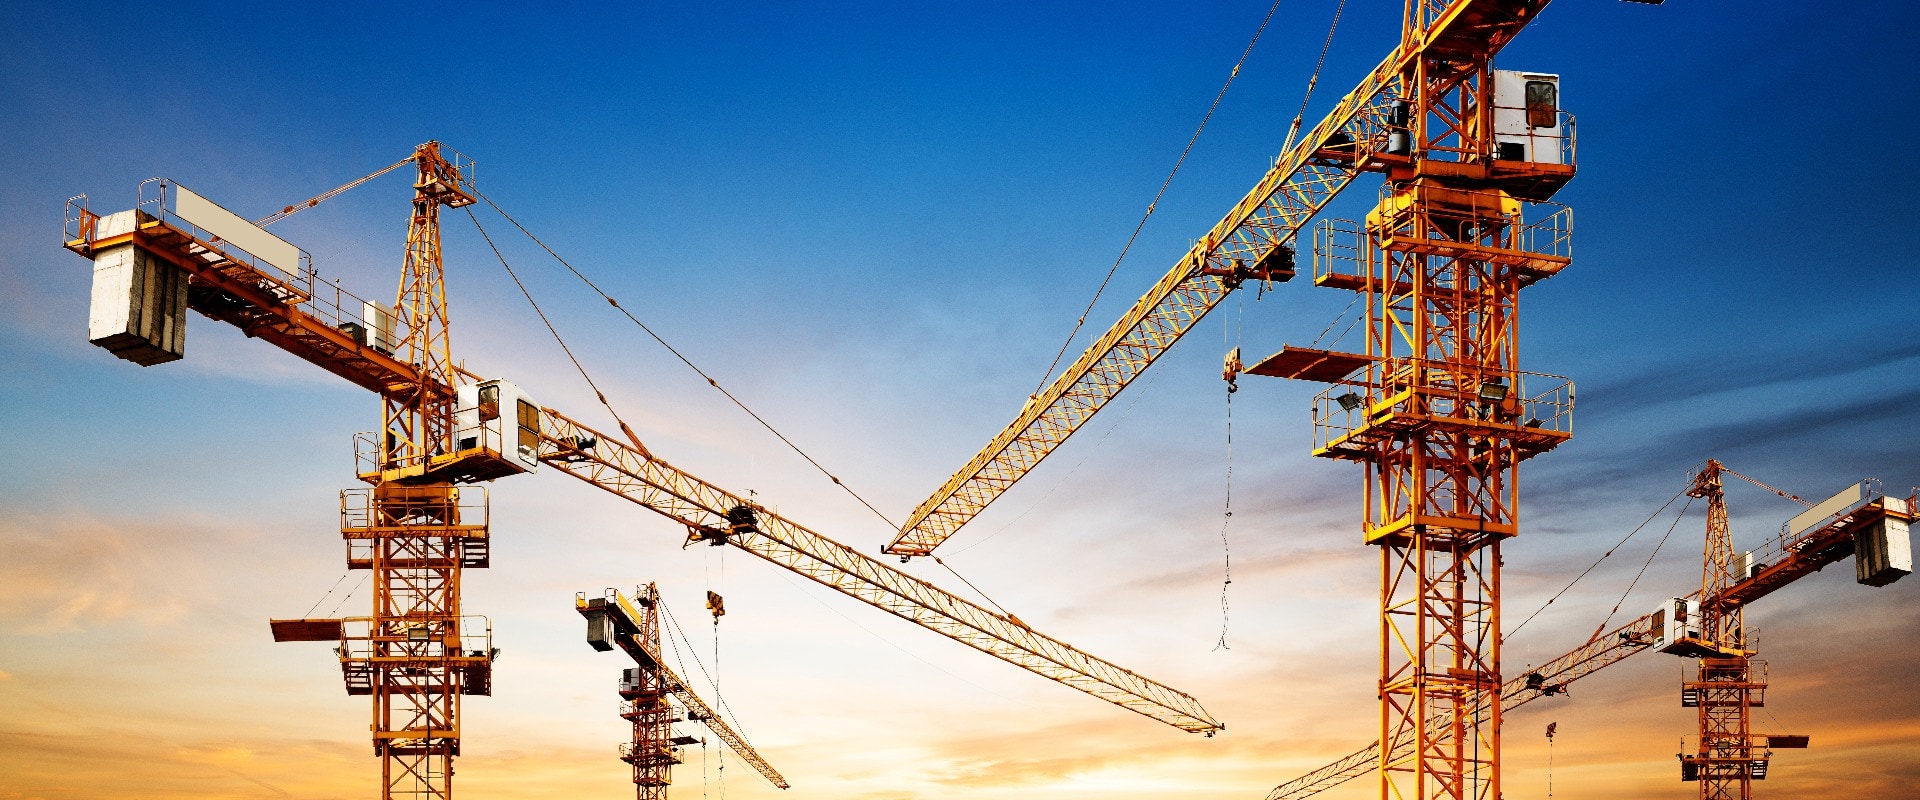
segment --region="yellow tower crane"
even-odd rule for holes
[[[62,245],[94,262],[90,341],[145,367],[183,358],[186,310],[223,322],[379,395],[383,410],[381,431],[355,437],[359,477],[372,486],[340,494],[349,567],[373,571],[375,608],[368,618],[272,621],[276,641],[335,641],[348,693],[373,696],[373,748],[382,761],[382,797],[446,798],[452,795],[452,760],[459,753],[461,696],[490,693],[493,649],[485,619],[464,614],[459,601],[461,569],[490,565],[487,492],[472,485],[548,465],[675,521],[695,540],[735,547],[1007,662],[1184,731],[1211,734],[1223,728],[1192,696],[1101,659],[890,566],[681,470],[643,448],[627,428],[626,445],[534,400],[513,384],[461,369],[451,355],[438,211],[484,198],[472,185],[472,162],[431,141],[397,164],[262,220],[280,219],[410,162],[417,168],[405,259],[396,304],[375,303],[315,278],[310,257],[298,247],[168,179],[143,181],[135,208],[103,216],[92,212],[85,194],[68,199]]]
[[[650,583],[630,599],[616,590],[608,589],[602,597],[588,598],[584,592],[576,594],[576,609],[587,621],[587,641],[595,650],[608,651],[618,647],[633,659],[638,666],[623,671],[618,690],[622,699],[621,716],[632,724],[632,740],[621,748],[621,758],[631,767],[638,800],[665,800],[671,780],[671,767],[681,763],[677,748],[699,740],[673,734],[672,723],[681,718],[703,724],[776,788],[789,789],[789,784],[755,749],[666,664],[662,655],[661,599],[656,585]],[[681,708],[676,709],[669,698],[678,699]]]
[[[1366,353],[1284,349],[1248,372],[1333,383],[1313,404],[1314,455],[1364,464],[1363,540],[1381,551],[1379,721],[1382,741],[1411,737],[1410,751],[1380,751],[1381,797],[1495,800],[1500,797],[1500,545],[1518,532],[1518,464],[1570,438],[1573,386],[1562,377],[1521,373],[1517,349],[1519,289],[1557,273],[1570,262],[1570,212],[1544,203],[1574,176],[1573,120],[1560,109],[1558,76],[1493,69],[1493,57],[1539,15],[1547,0],[1406,0],[1400,43],[1332,112],[1276,160],[1263,179],[1109,330],[1025,407],[1009,426],[914,510],[885,551],[905,558],[929,554],[1054,450],[1245,280],[1284,281],[1294,276],[1294,244],[1302,228],[1363,171],[1384,175],[1384,197],[1363,225],[1326,223],[1316,247],[1315,284],[1360,292],[1367,300]]]

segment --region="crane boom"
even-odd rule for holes
[[[1223,729],[1193,697],[1084,652],[887,565],[655,458],[641,453],[551,409],[543,409],[541,460],[557,469],[686,525],[696,538],[730,544],[833,589],[1028,670],[1188,732],[1210,733]],[[741,507],[753,510],[751,527],[737,526]]]
[[[913,511],[884,552],[904,556],[927,555],[1042,461],[1167,350],[1246,279],[1287,281],[1295,274],[1287,242],[1360,172],[1375,168],[1370,157],[1384,141],[1387,106],[1398,93],[1404,51],[1396,49],[1292,149],[1279,158],[1261,180],[1167,273],[1110,328],[1041,393],[1029,399],[1013,422]]]
[[[215,320],[227,323],[388,399],[453,395],[454,388],[378,346],[359,325],[363,301],[333,285],[315,283],[310,269],[292,274],[269,265],[172,213],[166,202],[143,201],[134,211],[103,217],[88,210],[84,194],[68,201],[62,246],[88,257],[126,243],[182,271],[191,281],[185,306]],[[769,513],[764,530],[727,540],[780,566],[1021,667],[1188,732],[1212,733],[1224,728],[1193,697],[1091,655],[881,563],[831,539]],[[661,461],[619,443],[551,409],[543,409],[541,458],[567,473],[690,526],[704,529],[747,501]],[[455,367],[456,378],[472,381],[480,376]]]
[[[1707,606],[1740,607],[1854,554],[1855,534],[1887,519],[1910,523],[1915,519],[1913,499],[1863,496],[1862,502],[1832,514],[1823,524],[1793,538],[1776,541],[1753,553],[1755,566],[1750,574],[1701,604]],[[1500,696],[1503,710],[1511,709],[1549,694],[1558,693],[1568,684],[1649,648],[1654,640],[1653,615],[1647,615],[1606,633],[1524,675],[1504,682]],[[1302,800],[1347,781],[1375,772],[1380,762],[1378,741],[1363,749],[1275,788],[1266,800]],[[1409,756],[1414,742],[1408,737],[1395,740],[1393,758]],[[1432,724],[1445,726],[1450,720],[1442,719]],[[1698,591],[1686,597],[1700,597]]]

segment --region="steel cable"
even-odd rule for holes
[[[1281,1],[1275,0],[1259,27],[1236,63],[1174,165],[1146,209],[1126,243],[1089,302],[1076,321],[1071,332],[1055,356],[1030,398],[1037,398],[1076,336],[1138,237],[1186,159],[1248,57],[1269,24]]]
[[[826,477],[896,531],[899,526],[792,441],[705,372],[580,271],[483,193],[475,191],[475,195],[485,202],[587,286],[664,348]]]

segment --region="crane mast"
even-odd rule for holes
[[[464,567],[488,567],[485,492],[477,509],[455,484],[484,476],[471,470],[488,458],[460,458],[453,448],[454,380],[439,220],[440,209],[475,203],[467,188],[471,178],[432,141],[417,147],[413,158],[417,171],[401,277],[393,309],[369,309],[374,347],[393,347],[393,355],[414,368],[419,379],[400,392],[384,395],[377,468],[360,476],[374,484],[370,493],[343,493],[343,510],[349,497],[363,496],[364,528],[357,529],[343,513],[343,537],[368,543],[372,556],[363,563],[372,571],[373,613],[364,649],[344,641],[342,666],[352,693],[356,675],[366,675],[372,697],[374,748],[382,763],[382,798],[451,798],[454,757],[460,752],[459,706],[463,694],[490,693],[491,647],[474,648],[462,638],[461,578]]]
[[[1397,70],[1400,92],[1389,108],[1387,143],[1373,158],[1384,163],[1388,187],[1357,236],[1356,259],[1343,271],[1326,248],[1316,251],[1316,283],[1361,292],[1366,301],[1366,352],[1337,359],[1351,372],[1314,399],[1315,455],[1364,465],[1363,540],[1380,548],[1379,649],[1380,742],[1410,742],[1407,750],[1383,749],[1378,764],[1381,798],[1492,800],[1500,797],[1501,543],[1518,533],[1518,463],[1569,438],[1572,389],[1562,378],[1523,375],[1517,367],[1519,289],[1566,266],[1567,258],[1537,250],[1523,216],[1523,201],[1544,201],[1574,174],[1567,138],[1509,143],[1500,135],[1506,114],[1521,112],[1527,131],[1563,132],[1555,82],[1515,110],[1495,107],[1522,101],[1497,91],[1492,56],[1535,17],[1546,3],[1509,0],[1408,0]],[[1253,370],[1287,365],[1286,352]]]
[[[1770,753],[1765,736],[1756,738],[1751,731],[1751,708],[1765,705],[1766,676],[1765,663],[1754,660],[1743,624],[1744,603],[1724,600],[1726,590],[1740,579],[1728,521],[1720,461],[1708,459],[1687,494],[1707,500],[1708,510],[1701,596],[1709,599],[1700,606],[1698,657],[1694,679],[1682,683],[1682,705],[1697,709],[1698,721],[1695,753],[1680,755],[1682,780],[1697,782],[1700,800],[1748,800],[1752,795],[1752,780],[1765,777]]]

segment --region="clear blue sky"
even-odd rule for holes
[[[85,344],[88,264],[57,247],[62,200],[85,191],[98,212],[130,207],[139,180],[166,175],[252,218],[382,167],[435,138],[479,160],[479,185],[883,510],[902,515],[1007,422],[1030,391],[1267,9],[1253,4],[613,4],[534,16],[522,6],[35,6],[12,9],[0,39],[0,392],[18,447],[0,470],[0,544],[17,553],[1,579],[0,626],[0,696],[9,707],[42,708],[102,652],[202,640],[201,655],[161,661],[155,680],[224,663],[260,714],[339,716],[302,734],[344,742],[338,769],[295,757],[227,769],[318,797],[294,776],[329,770],[365,780],[360,701],[341,698],[320,652],[268,653],[261,619],[300,613],[340,574],[331,493],[348,482],[348,434],[376,425],[372,400],[279,352],[196,317],[184,362],[142,370]],[[1578,117],[1580,176],[1555,199],[1576,209],[1575,265],[1523,296],[1522,367],[1571,376],[1581,389],[1575,442],[1523,469],[1525,539],[1508,550],[1510,603],[1529,610],[1679,487],[1687,468],[1710,456],[1795,492],[1821,495],[1868,475],[1900,493],[1920,482],[1920,341],[1910,177],[1919,112],[1903,95],[1920,8],[1904,2],[1746,4],[1561,0],[1502,54],[1499,66],[1562,74],[1563,106]],[[1258,302],[1230,300],[1105,415],[954,543],[956,565],[1031,623],[1200,696],[1245,745],[1177,743],[1190,797],[1253,796],[1370,734],[1371,565],[1356,539],[1358,472],[1307,458],[1309,387],[1252,382],[1235,397],[1235,460],[1236,651],[1214,654],[1224,456],[1221,351],[1237,341],[1254,355],[1312,339],[1350,298],[1299,280]],[[605,686],[542,695],[543,687],[613,670],[576,642],[570,592],[656,579],[690,612],[699,585],[729,580],[740,704],[773,743],[800,747],[826,725],[855,752],[908,748],[950,780],[871,770],[844,753],[809,751],[795,786],[833,796],[911,786],[932,796],[1010,796],[968,768],[1040,776],[1019,787],[1064,798],[1101,769],[1155,774],[1160,731],[1070,748],[1061,765],[949,738],[948,719],[980,710],[980,740],[1072,723],[1130,728],[1134,721],[838,598],[784,583],[760,565],[677,551],[670,528],[547,476],[495,487],[503,552],[472,590],[513,642],[503,696],[469,705],[590,769],[618,789]],[[757,489],[788,512],[857,547],[878,547],[888,531],[522,241],[503,239],[514,262],[655,451],[726,486]],[[1286,0],[1088,325],[1107,325],[1251,186],[1280,147],[1333,10],[1332,0]],[[472,366],[516,378],[545,402],[587,413],[592,401],[459,213],[446,237],[457,349]],[[274,227],[365,296],[390,294],[405,229],[406,180],[394,175]],[[750,652],[813,625],[832,704],[873,697],[902,716],[825,723],[781,686],[756,687]],[[1350,3],[1306,122],[1311,124],[1396,41],[1399,3]],[[1508,660],[1555,653],[1587,633],[1646,553],[1598,573],[1591,599],[1542,617]],[[1889,620],[1914,620],[1915,580],[1872,594],[1837,575],[1802,591],[1804,615],[1869,602]],[[144,713],[177,723],[186,753],[228,722],[195,715],[224,696],[157,685]],[[1679,592],[1697,580],[1697,516],[1649,574]],[[1757,541],[1793,509],[1757,493],[1734,496],[1736,520]],[[933,661],[948,703],[872,688]],[[1603,748],[1670,794],[1668,754],[1632,755]],[[1623,722],[1616,738],[1677,736],[1685,721],[1667,715]],[[1669,704],[1671,664],[1642,665],[1652,702]],[[114,711],[78,702],[67,710],[110,739]],[[1374,193],[1371,183],[1348,192],[1332,213],[1357,219]],[[1809,646],[1783,675],[1841,668]],[[1306,683],[1333,698],[1303,711],[1288,695]],[[1347,679],[1293,660],[1334,651]],[[1910,733],[1920,712],[1909,700],[1887,722]],[[1149,620],[1162,635],[1142,644],[1128,621]],[[0,736],[38,734],[31,722],[0,722]],[[1328,615],[1327,630],[1299,627],[1305,609]],[[463,760],[463,777],[510,758]],[[107,785],[78,755],[68,772]],[[1311,577],[1286,565],[1325,558]]]

